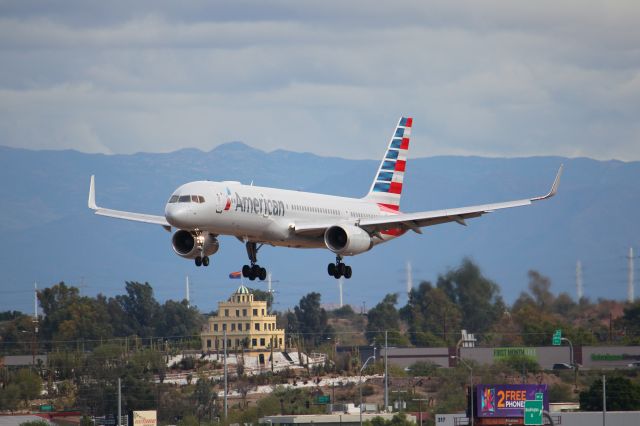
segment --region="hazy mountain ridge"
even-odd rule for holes
[[[0,174],[5,184],[0,187],[3,208],[0,212],[4,300],[0,309],[29,309],[31,299],[27,291],[35,279],[45,286],[60,280],[86,284],[88,293],[119,291],[127,280],[149,280],[160,298],[182,298],[184,275],[192,276],[195,303],[207,308],[228,295],[239,282],[226,279],[227,274],[247,261],[243,246],[233,238],[224,238],[209,268],[196,269],[193,264],[174,255],[170,246],[170,235],[159,227],[93,216],[86,206],[89,176],[96,174],[97,204],[113,208],[161,214],[169,194],[182,183],[198,179],[225,180],[342,195],[363,196],[368,190],[379,161],[351,160],[278,150],[267,153],[235,141],[207,152],[189,148],[166,154],[103,155],[66,151],[32,151],[0,147]],[[464,255],[476,259],[487,275],[500,284],[508,301],[526,287],[526,271],[533,267],[552,277],[555,292],[562,290],[574,295],[575,261],[581,259],[584,265],[585,296],[623,298],[626,294],[626,254],[629,246],[640,243],[640,227],[634,215],[640,209],[640,162],[600,161],[583,158],[536,157],[511,159],[445,156],[413,159],[408,163],[402,207],[407,212],[525,198],[547,192],[560,162],[566,165],[558,197],[532,206],[499,212],[468,221],[468,227],[451,224],[424,229],[422,237],[413,233],[348,261],[354,268],[354,278],[345,284],[345,301],[358,305],[377,303],[385,293],[404,290],[404,261],[412,260],[415,284],[421,279],[433,280],[448,266],[456,266]],[[337,301],[336,281],[326,275],[326,263],[334,259],[330,251],[302,251],[265,247],[260,253],[261,263],[273,270],[280,310],[295,303],[308,291],[321,291],[324,302]]]

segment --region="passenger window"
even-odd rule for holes
[[[179,202],[181,203],[186,202],[190,202],[191,198],[190,195],[183,195],[179,197]]]

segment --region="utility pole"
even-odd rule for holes
[[[602,422],[603,420],[603,426],[607,425],[606,424],[606,378],[603,374],[602,378],[603,402],[602,400],[603,406],[603,417]]]
[[[582,265],[580,260],[578,260],[576,264],[576,284],[577,302],[579,303],[580,301],[583,297],[583,282],[582,269]]]
[[[389,406],[388,393],[388,366],[387,362],[388,350],[388,332],[389,331],[385,330],[385,346],[384,365],[385,369],[384,382],[384,411],[386,412]]]
[[[225,423],[227,422],[228,408],[228,379],[227,356],[227,334],[225,329],[223,334],[224,342],[223,340],[224,356],[224,415]]]
[[[38,295],[37,286],[37,282],[34,282],[34,311],[33,324],[32,347],[32,364],[35,369],[35,364],[36,351],[37,342],[38,324],[38,302],[37,293]]]
[[[634,299],[634,254],[633,247],[629,247],[629,253],[627,257],[628,261],[628,279],[627,300],[629,303],[633,303]]]
[[[121,417],[122,413],[121,400],[121,379],[119,376],[117,381],[118,387],[118,393],[117,395],[118,403],[117,412],[118,410],[117,416],[118,414],[117,421],[117,426],[121,426]]]

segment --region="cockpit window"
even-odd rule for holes
[[[178,202],[183,203],[188,203],[192,202],[197,203],[203,203],[205,202],[205,198],[203,196],[199,195],[172,195],[169,201],[169,203],[174,203]]]

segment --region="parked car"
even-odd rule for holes
[[[629,363],[628,366],[628,367],[635,368],[640,368],[640,361],[636,361],[636,362]]]
[[[571,364],[565,363],[556,363],[555,365],[554,363],[552,369],[555,370],[569,370],[574,368]]]

